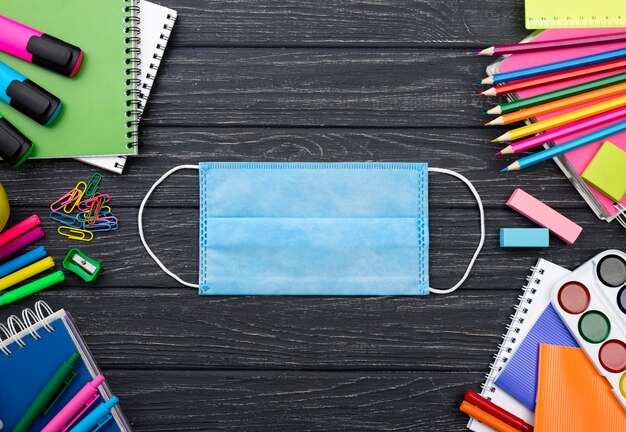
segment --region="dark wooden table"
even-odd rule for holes
[[[73,315],[136,431],[463,431],[467,419],[457,409],[465,389],[479,389],[529,267],[541,256],[572,269],[606,247],[625,248],[626,230],[597,220],[554,164],[550,163],[509,176],[497,172],[507,161],[490,156],[499,146],[488,141],[502,132],[481,127],[489,100],[475,98],[471,82],[482,77],[489,59],[472,57],[471,52],[498,42],[515,42],[525,35],[522,0],[243,1],[158,0],[179,11],[179,21],[142,124],[141,156],[131,161],[124,176],[106,174],[101,189],[110,193],[123,229],[80,245],[54,234],[56,226],[46,220],[46,245],[59,262],[71,247],[78,246],[104,262],[104,274],[91,286],[70,275],[65,285],[1,310],[5,317],[44,298],[54,308],[66,307]],[[456,169],[471,179],[483,197],[487,213],[487,242],[468,283],[453,295],[412,298],[334,297],[202,298],[163,275],[141,247],[136,226],[137,208],[144,193],[163,172],[177,164],[211,161],[425,161],[434,166]],[[477,209],[471,197],[461,185],[437,175],[431,177],[430,196],[432,285],[448,286],[459,278],[478,239]],[[196,173],[183,172],[158,190],[148,212],[148,238],[167,263],[191,281],[197,278],[198,189]],[[533,225],[504,206],[514,187],[523,187],[581,224],[585,231],[573,247],[556,240],[548,250],[512,251],[498,248],[499,227]],[[13,203],[13,223],[34,212],[44,217],[50,202],[94,170],[72,160],[32,161],[20,170],[3,169],[2,180]]]

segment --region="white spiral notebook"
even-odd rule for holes
[[[140,119],[146,105],[173,27],[177,18],[177,12],[173,10],[145,0],[137,1],[139,8],[139,36],[140,40],[136,48],[136,54],[140,61],[138,65],[141,71],[137,78],[137,86],[139,90],[138,119]],[[95,157],[75,158],[78,160],[115,173],[122,174],[127,160],[127,156],[106,156],[102,157]]]
[[[544,259],[539,259],[536,265],[530,269],[530,273],[527,279],[527,284],[523,287],[524,293],[519,297],[520,302],[515,308],[515,313],[511,316],[512,320],[509,325],[497,352],[494,356],[494,361],[482,387],[481,395],[530,424],[534,424],[534,413],[521,403],[496,385],[495,381],[527,334],[550,302],[551,287],[560,279],[568,274],[569,270],[552,263]],[[471,430],[477,432],[495,432],[495,430],[470,417],[467,427]]]
[[[8,318],[7,324],[0,324],[0,404],[0,419],[4,424],[4,430],[11,431],[63,363],[78,353],[79,359],[72,367],[70,378],[65,381],[58,398],[53,400],[46,410],[37,417],[28,429],[32,431],[41,431],[84,386],[100,374],[98,367],[87,346],[70,315],[64,309],[54,312],[44,301],[38,301],[33,309],[24,309],[20,317],[14,315]],[[113,394],[105,380],[98,388],[92,399],[66,424],[70,429],[81,421],[102,403],[112,398]],[[123,432],[132,431],[131,427],[118,404],[106,415],[101,418],[99,432]]]

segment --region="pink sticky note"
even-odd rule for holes
[[[515,210],[540,226],[546,228],[564,241],[569,244],[573,244],[576,240],[582,231],[582,227],[572,221],[544,203],[519,188],[513,192],[506,205]]]

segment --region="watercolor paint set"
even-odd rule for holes
[[[622,407],[626,410],[626,253],[616,250],[607,250],[597,255],[554,285],[551,295],[551,303],[565,324],[601,375],[607,379]]]

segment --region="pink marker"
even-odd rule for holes
[[[40,239],[44,237],[45,233],[40,227],[37,227],[32,230],[1,247],[0,248],[0,260],[1,260],[13,254]]]
[[[99,375],[92,381],[87,383],[67,404],[40,432],[66,432],[78,420],[87,409],[99,399],[100,395],[98,388],[105,380],[104,376]]]
[[[0,234],[0,247],[6,244],[34,228],[40,225],[40,220],[37,215],[33,215],[13,226]]]
[[[613,122],[622,121],[626,119],[626,107],[623,107],[575,122],[565,127],[557,128],[548,132],[539,134],[512,144],[495,154],[512,154],[522,152],[563,137],[581,132]]]
[[[21,59],[38,65],[67,76],[71,77],[75,75],[79,69],[83,58],[83,53],[81,49],[52,36],[0,15],[0,50]]]

